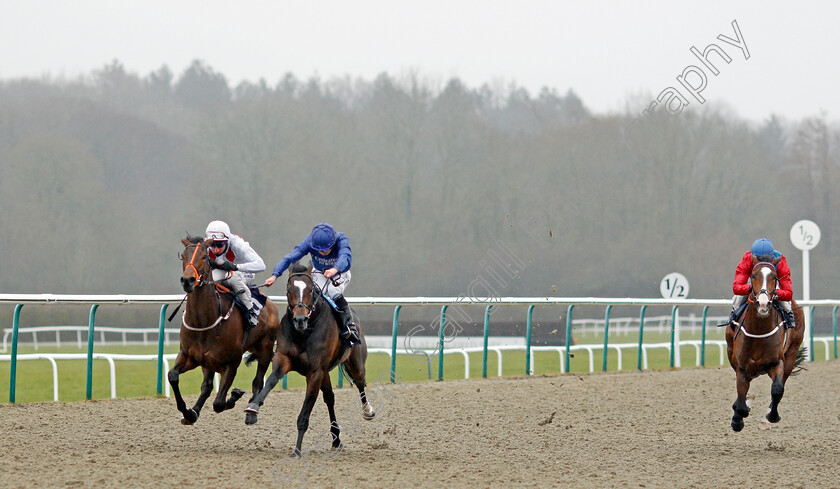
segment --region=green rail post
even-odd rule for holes
[[[702,321],[701,344],[701,366],[705,367],[705,358],[706,336],[706,327],[707,315],[709,306],[705,306],[703,310]]]
[[[286,390],[288,381],[287,378],[288,374],[287,374],[283,376],[282,381],[282,389]]]
[[[834,358],[837,359],[838,357],[838,346],[837,341],[838,343],[837,316],[837,312],[838,306],[833,307],[832,320],[833,328],[834,350]]]
[[[606,309],[605,316],[604,340],[603,349],[603,358],[602,371],[607,372],[608,352],[608,342],[609,328],[610,312],[613,305],[608,305]]]
[[[92,381],[93,359],[94,333],[95,313],[99,306],[95,303],[91,308],[89,316],[88,342],[87,359],[86,382],[86,400],[92,400]]]
[[[640,372],[642,370],[643,350],[643,341],[644,319],[645,313],[647,305],[642,305],[640,313],[640,323],[639,340],[638,353],[637,368]]]
[[[490,311],[493,305],[487,305],[485,311],[484,321],[483,340],[483,359],[482,374],[483,378],[487,378],[487,371],[488,349],[489,327],[489,323]]]
[[[401,309],[401,305],[396,305],[393,315],[392,338],[392,344],[390,368],[390,382],[393,383],[395,382],[395,375],[397,348],[397,337],[398,331],[399,313]]]
[[[526,353],[525,366],[526,364],[525,372],[526,376],[528,375],[532,375],[532,369],[533,367],[530,360],[531,356],[531,349],[532,327],[532,313],[535,306],[531,304],[528,309],[527,317],[526,330]]]
[[[161,308],[159,320],[159,335],[158,348],[157,371],[157,395],[163,395],[163,357],[165,333],[165,314],[169,304],[163,304]]]
[[[343,372],[343,368],[341,364],[340,363],[337,370],[338,384],[338,388],[342,388],[343,386],[343,376],[344,378]]]
[[[16,389],[16,373],[17,357],[20,311],[24,304],[16,304],[13,315],[13,328],[11,352],[10,371],[10,387],[9,402],[13,404],[15,403]]]
[[[572,312],[574,305],[572,304],[567,307],[566,334],[566,341],[565,364],[565,372],[568,373],[570,372],[570,348],[572,340]]]
[[[810,339],[809,352],[810,360],[815,362],[814,345],[814,336],[813,332],[814,332],[813,326],[814,318],[814,311],[815,307],[810,305],[810,322],[807,326],[811,332]]]
[[[670,367],[674,369],[675,363],[675,341],[676,321],[676,317],[678,306],[673,306],[672,310],[671,333],[671,338],[670,345],[671,343],[670,354]]]
[[[438,380],[443,380],[443,367],[444,359],[443,361],[444,341],[444,330],[445,326],[447,305],[443,305],[441,310],[440,319],[439,344],[439,349],[438,353],[439,357],[439,371]]]

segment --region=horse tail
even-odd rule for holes
[[[246,356],[245,360],[245,364],[246,366],[250,366],[256,359],[257,361],[257,356],[256,354],[251,352]]]
[[[790,375],[797,375],[802,371],[807,369],[803,364],[807,357],[807,347],[801,347],[797,353],[796,359],[794,363],[794,368]]]

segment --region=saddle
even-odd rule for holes
[[[249,317],[249,312],[247,306],[240,300],[239,296],[234,295],[230,289],[220,284],[216,284],[216,288],[217,292],[232,301],[243,316],[243,318],[247,324]],[[258,316],[264,306],[265,306],[268,299],[265,295],[261,293],[258,287],[252,285],[248,285],[250,290],[256,312]]]

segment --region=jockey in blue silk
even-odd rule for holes
[[[208,252],[211,267],[229,272],[229,276],[220,282],[229,287],[235,295],[239,296],[243,304],[248,308],[249,316],[249,324],[251,328],[257,326],[258,322],[259,312],[256,308],[256,301],[253,301],[249,285],[253,283],[256,273],[264,271],[266,267],[263,260],[244,239],[237,235],[232,234],[228,225],[222,221],[213,221],[208,224],[205,234],[205,240],[212,239]]]
[[[353,345],[360,342],[358,332],[348,304],[344,296],[344,291],[351,279],[350,269],[352,256],[348,238],[344,233],[338,232],[328,223],[318,223],[306,238],[279,262],[275,265],[272,275],[265,281],[265,285],[270,287],[283,272],[292,264],[303,258],[306,254],[310,254],[313,267],[311,275],[314,283],[319,289],[335,303],[341,322],[339,326],[342,339]]]

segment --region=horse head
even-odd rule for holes
[[[182,287],[186,293],[192,292],[196,286],[201,286],[205,277],[208,277],[211,272],[208,259],[208,248],[213,239],[205,240],[199,237],[193,237],[189,236],[181,240],[185,247],[184,251],[178,254],[182,261],[182,267],[183,273],[181,279]]]
[[[295,263],[289,269],[289,276],[287,282],[287,298],[289,314],[292,320],[292,323],[298,332],[303,332],[308,326],[308,321],[314,310],[316,301],[315,287],[310,274],[306,266]]]
[[[776,265],[782,258],[778,258],[770,262],[760,262],[753,256],[753,268],[751,278],[752,295],[758,304],[757,311],[758,317],[765,318],[770,314],[770,304],[775,296],[777,281],[777,274]]]

